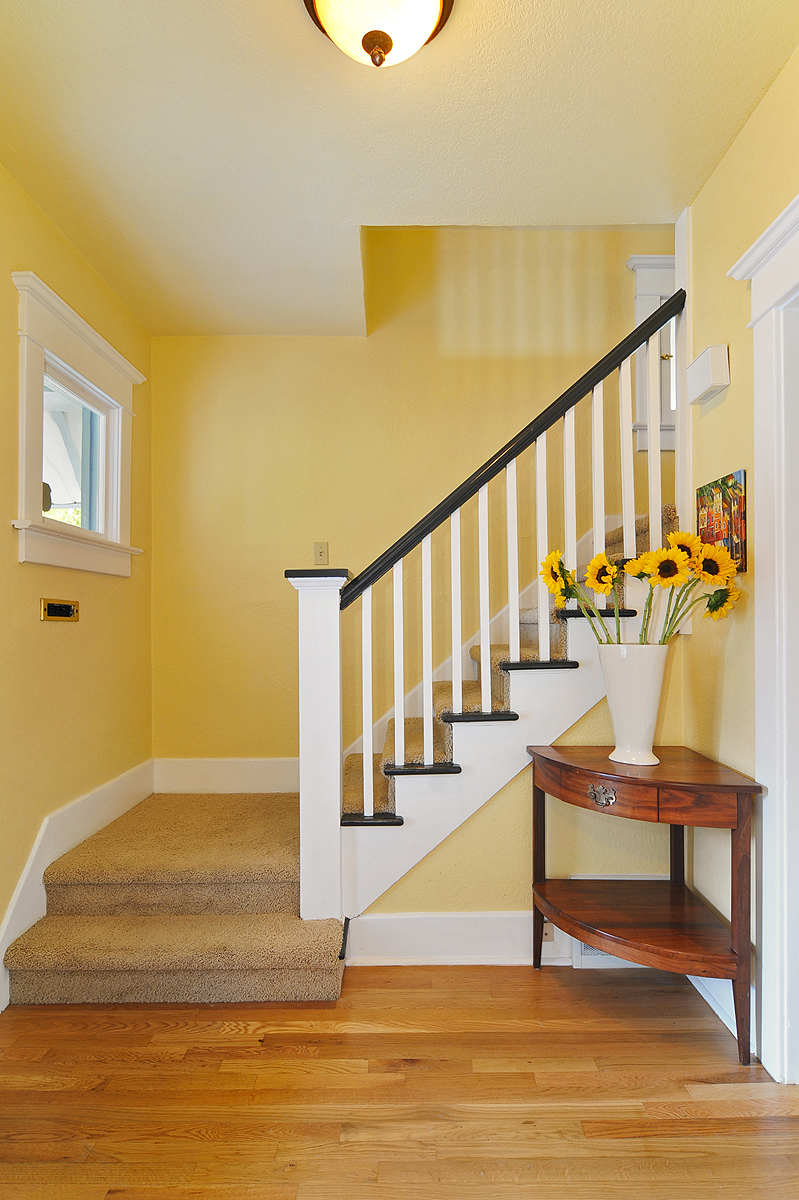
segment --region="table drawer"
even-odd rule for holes
[[[725,828],[737,828],[737,794],[729,792],[692,793],[681,789],[659,788],[659,818],[661,822],[676,825]]]
[[[608,779],[592,772],[562,769],[560,796],[564,801],[598,812],[645,821],[658,822],[657,789],[632,782],[620,782],[616,779]]]

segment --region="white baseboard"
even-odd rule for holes
[[[367,914],[351,919],[349,926],[346,959],[347,965],[532,965],[532,912],[484,912]],[[549,965],[571,966],[570,939],[555,927],[555,941],[544,943],[542,960]]]
[[[709,1006],[733,1035],[737,1038],[737,1032],[734,1011],[732,984],[731,980],[688,976],[689,980]],[[758,1056],[756,1033],[756,994],[753,986],[750,990],[751,1011],[750,1020],[750,1048],[753,1055]]]
[[[153,790],[158,793],[257,793],[294,792],[299,790],[299,758],[156,758],[154,762]]]
[[[0,964],[10,944],[46,913],[46,901],[43,874],[47,867],[58,858],[142,800],[153,792],[153,763],[150,759],[48,815],[43,821],[0,928]],[[0,966],[0,1011],[9,1004],[9,974],[4,966]]]

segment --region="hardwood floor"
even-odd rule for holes
[[[295,1005],[14,1007],[0,1015],[0,1200],[456,1200],[760,1200],[799,1200],[799,1089],[775,1085],[760,1065],[739,1066],[735,1042],[684,978],[651,970],[574,971],[567,968],[412,967],[347,969],[340,1002]]]

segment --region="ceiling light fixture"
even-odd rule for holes
[[[356,61],[377,66],[397,64],[410,57],[440,32],[450,15],[454,0],[304,0],[305,6],[314,22],[343,52]]]

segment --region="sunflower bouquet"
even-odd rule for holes
[[[716,620],[725,618],[741,594],[733,582],[736,566],[725,546],[703,544],[698,536],[682,532],[668,533],[668,547],[645,552],[620,567],[610,562],[604,553],[597,554],[588,565],[584,581],[578,581],[575,573],[566,569],[560,549],[553,551],[543,560],[541,574],[550,593],[554,594],[556,607],[563,608],[568,600],[575,600],[600,644],[621,643],[619,588],[621,570],[632,577],[650,583],[644,607],[639,638],[639,644],[649,644],[655,587],[668,588],[668,599],[657,644],[666,645],[695,605],[705,604],[704,616]],[[611,632],[590,594],[603,594],[613,600],[615,638]]]

